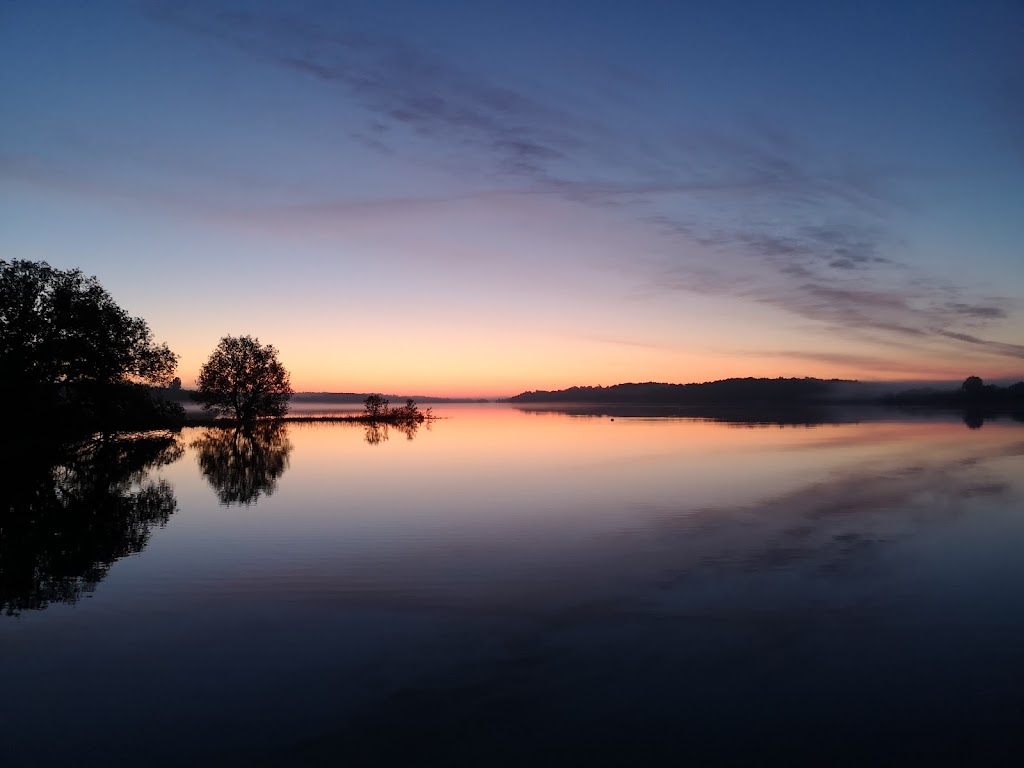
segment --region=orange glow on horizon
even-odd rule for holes
[[[812,378],[854,380],[864,382],[955,382],[976,374],[987,380],[1024,378],[1020,371],[969,363],[939,366],[925,362],[917,366],[908,361],[905,367],[884,371],[866,371],[838,365],[817,364],[776,358],[754,364],[751,358],[716,359],[700,364],[695,361],[684,364],[661,363],[638,366],[632,370],[620,366],[595,364],[575,367],[572,373],[556,372],[545,366],[533,368],[513,366],[475,368],[470,360],[459,366],[438,364],[435,368],[412,367],[404,372],[391,362],[378,371],[373,364],[352,365],[352,372],[345,374],[317,362],[293,361],[282,353],[282,360],[291,373],[292,387],[297,392],[365,393],[377,392],[393,395],[494,399],[508,397],[527,391],[555,391],[577,386],[613,386],[618,384],[652,382],[679,384],[706,382],[732,378]],[[199,365],[189,371],[182,365],[178,373],[186,387],[194,387]]]
[[[242,329],[226,327],[225,333],[250,334],[277,347],[281,361],[290,372],[293,388],[300,392],[342,392],[465,398],[504,398],[527,391],[564,389],[575,386],[609,386],[631,382],[693,383],[735,378],[812,378],[886,382],[960,381],[973,374],[987,380],[1015,378],[1024,372],[1012,369],[1013,361],[980,349],[960,349],[937,342],[914,349],[815,337],[815,348],[787,329],[767,331],[770,316],[740,315],[738,309],[729,320],[705,333],[683,332],[663,324],[655,331],[625,327],[618,333],[603,333],[539,328],[524,321],[511,327],[447,319],[427,318],[418,334],[386,317],[372,330],[330,324],[309,328],[290,318],[279,326],[273,321],[237,323]],[[222,334],[203,333],[167,342],[181,357],[178,370],[185,386],[193,386],[199,369]]]

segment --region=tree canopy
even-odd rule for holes
[[[7,398],[26,401],[40,413],[49,413],[57,420],[72,422],[82,429],[130,428],[134,426],[155,426],[152,422],[181,414],[152,398],[142,384],[168,384],[174,373],[178,357],[164,344],[156,344],[146,322],[120,308],[95,278],[84,275],[81,271],[55,269],[45,262],[0,260],[0,369],[3,373],[0,389]]]
[[[961,386],[961,391],[967,394],[975,395],[984,391],[984,382],[980,377],[972,375],[965,379]]]
[[[261,345],[258,339],[248,336],[234,337],[229,335],[222,338],[201,370],[198,380],[197,398],[206,410],[226,414],[240,421],[246,422],[259,418],[284,416],[288,409],[288,402],[293,391],[290,385],[289,374],[277,358],[278,352],[272,345]]]
[[[83,381],[108,383],[132,380],[164,385],[172,379],[178,358],[163,344],[157,346],[145,320],[131,316],[117,305],[94,277],[88,277],[78,270],[58,270],[46,262],[0,261],[0,362],[8,379],[16,379],[21,386],[44,386]]]

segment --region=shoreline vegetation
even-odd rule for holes
[[[438,419],[429,407],[422,411],[414,399],[407,397],[403,406],[391,406],[389,399],[379,394],[371,394],[362,398],[364,409],[363,413],[291,415],[270,416],[255,420],[256,423],[350,423],[371,426],[394,426],[400,428],[415,427]],[[183,426],[196,427],[218,427],[243,429],[254,421],[250,419],[240,419],[230,416],[220,415],[194,414],[190,415],[186,413],[186,420]],[[187,390],[179,390],[182,401],[199,401],[199,396]]]
[[[155,340],[146,322],[123,311],[97,281],[78,270],[57,270],[45,262],[0,260],[0,388],[0,400],[18,404],[35,415],[36,432],[41,439],[57,440],[158,430],[176,431],[185,426],[239,426],[283,420],[290,422],[347,422],[411,429],[435,418],[429,408],[421,412],[414,397],[395,407],[382,394],[295,393],[275,347],[250,336],[223,336],[200,371],[196,390],[185,390],[175,373],[179,356]],[[970,376],[956,389],[919,388],[895,390],[895,386],[837,379],[797,378],[734,378],[702,383],[676,384],[650,382],[531,391],[500,400],[419,397],[423,403],[500,402],[518,406],[624,406],[744,409],[761,414],[755,420],[815,420],[805,412],[830,406],[874,406],[903,409],[960,411],[969,427],[1004,413],[1024,422],[1024,380],[1005,387],[985,384],[978,376]],[[291,403],[364,404],[364,413],[287,415]],[[207,414],[199,419],[184,406],[195,402]]]
[[[918,387],[897,390],[894,386],[852,380],[805,378],[737,378],[701,383],[675,384],[654,382],[621,384],[610,386],[580,386],[559,390],[527,391],[511,397],[494,399],[426,397],[407,398],[407,403],[466,404],[502,403],[521,406],[608,407],[612,406],[681,409],[734,408],[787,411],[792,409],[843,406],[954,411],[1016,414],[1024,412],[1024,381],[1005,387],[986,384],[978,377],[970,376],[957,388]],[[336,414],[285,415],[279,419],[288,422],[402,423],[402,408],[388,408],[387,399],[380,395],[302,392],[292,395],[291,402],[303,404],[356,405],[374,397],[383,399],[384,405],[371,412]],[[179,403],[195,402],[195,391],[154,387],[154,394]],[[185,417],[188,426],[233,423],[233,418],[200,415],[193,412]],[[427,420],[439,418],[429,413]]]
[[[412,424],[418,425],[443,418],[431,413],[421,413],[418,417],[411,419],[399,416],[372,417],[365,414],[313,415],[287,415],[279,417],[269,417],[255,423],[348,423],[368,425],[406,426]],[[228,417],[213,417],[203,414],[199,414],[192,418],[186,417],[183,427],[233,427],[242,428],[251,423]]]
[[[897,390],[893,384],[868,383],[852,380],[805,378],[737,378],[699,383],[678,384],[651,382],[622,384],[607,386],[576,386],[565,389],[527,391],[508,398],[453,398],[422,396],[383,396],[429,404],[510,404],[668,406],[746,406],[754,404],[807,405],[921,406],[947,408],[967,407],[978,404],[1016,406],[1024,406],[1024,380],[1005,387],[984,384],[980,378],[971,376],[961,386],[950,389],[924,386]],[[346,405],[364,404],[370,393],[299,392],[291,396],[291,403]],[[154,393],[174,402],[195,403],[195,390],[153,387]],[[285,420],[369,420],[365,414],[345,414],[336,416],[285,416]]]
[[[271,417],[256,423],[349,423],[369,425],[378,424],[382,425],[401,426],[410,422],[391,417],[381,418],[372,418],[362,414],[340,414],[338,415],[288,415],[280,417]],[[186,418],[183,427],[222,427],[243,426],[249,423],[228,417],[212,417],[204,415],[199,415],[194,418]],[[432,414],[413,423],[422,423],[443,418]]]
[[[568,409],[584,415],[693,417],[743,423],[813,424],[851,421],[866,409],[910,413],[946,412],[960,414],[968,425],[980,426],[985,420],[1006,416],[1024,422],[1024,381],[1005,387],[985,384],[980,378],[971,376],[958,387],[949,389],[922,387],[900,389],[886,385],[851,380],[803,378],[744,378],[692,384],[630,383],[611,386],[577,387],[552,391],[538,390],[500,399],[422,397],[423,401],[433,403],[502,403],[528,410]],[[295,393],[291,400],[301,404],[350,405],[365,404],[362,413],[284,415],[273,420],[288,423],[345,423],[402,427],[440,418],[427,410],[419,413],[416,404],[421,398],[406,398],[406,406],[392,408],[385,396],[350,393]],[[183,426],[212,427],[243,426],[243,422],[225,416],[215,417],[187,411]],[[153,388],[180,403],[195,402],[195,395],[191,390]]]

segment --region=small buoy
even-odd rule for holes
[[[609,420],[614,421],[614,418],[612,418]]]

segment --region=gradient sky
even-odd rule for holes
[[[91,274],[181,356],[179,372],[187,386],[221,335],[250,334],[278,347],[297,389],[491,396],[536,389],[649,380],[683,382],[738,376],[818,376],[883,380],[1021,377],[1024,365],[1024,3],[1008,2],[490,2],[483,0],[414,2],[0,1],[0,257],[40,260]]]

